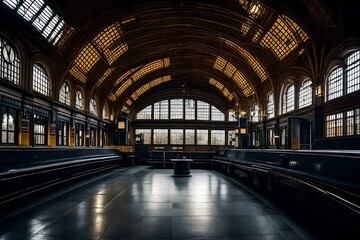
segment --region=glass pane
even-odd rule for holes
[[[209,104],[202,101],[197,101],[197,120],[209,120],[210,112],[210,106]]]
[[[2,143],[7,143],[7,132],[6,131],[2,131]]]
[[[170,132],[170,144],[181,144],[181,146],[184,142],[183,131],[183,129],[171,129]]]
[[[195,145],[195,130],[193,129],[185,129],[185,144],[188,145]]]
[[[185,99],[185,119],[188,120],[195,120],[195,101],[192,99]]]
[[[170,102],[170,118],[173,119],[183,119],[183,99],[171,99]]]
[[[197,130],[197,136],[196,134],[197,140],[197,145],[208,145],[208,130]]]
[[[221,146],[225,145],[225,130],[211,130],[211,145],[223,145]]]
[[[154,140],[153,144],[168,144],[168,129],[154,129],[153,136],[153,140]]]
[[[13,132],[9,132],[8,135],[8,143],[15,143],[15,133]]]

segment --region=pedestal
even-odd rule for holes
[[[173,171],[174,171],[172,176],[177,177],[189,177],[191,176],[190,171],[190,163],[194,160],[190,159],[171,159],[169,160],[173,162]]]

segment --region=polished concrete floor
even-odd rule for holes
[[[145,239],[249,239],[253,240],[262,239],[312,239],[311,235],[270,204],[218,173],[212,171],[191,169],[192,177],[172,177],[172,169],[154,169],[144,166],[136,166],[129,168],[117,169],[58,191],[40,199],[35,199],[16,211],[1,215],[0,224],[0,240],[27,239]]]

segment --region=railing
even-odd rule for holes
[[[212,168],[239,179],[257,189],[270,194],[290,194],[322,210],[344,222],[353,229],[360,235],[360,193],[359,176],[358,178],[360,152],[350,151],[263,151],[250,150],[248,155],[246,150],[242,150],[231,153],[215,156],[212,161]]]
[[[0,208],[6,208],[14,205],[32,194],[39,193],[44,190],[48,190],[62,184],[95,174],[106,171],[110,169],[116,168],[122,165],[122,157],[119,151],[115,151],[111,150],[107,152],[102,150],[98,152],[103,154],[96,154],[96,149],[87,155],[83,152],[84,155],[75,157],[75,154],[69,154],[67,158],[57,158],[55,153],[52,160],[38,162],[33,164],[26,164],[16,165],[11,169],[7,171],[0,172]],[[39,152],[35,151],[33,153],[39,154]],[[28,159],[32,159],[30,155]],[[46,151],[42,149],[41,152]],[[66,155],[60,155],[63,157]]]

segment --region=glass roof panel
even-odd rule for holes
[[[129,113],[130,112],[128,108],[129,107],[126,107],[125,105],[123,106],[121,111],[127,113]]]
[[[11,9],[13,10],[24,19],[32,24],[35,29],[51,44],[54,46],[62,47],[64,43],[68,40],[74,31],[75,30],[56,14],[50,6],[45,4],[43,0],[3,0],[3,3]]]
[[[48,23],[46,27],[44,28],[42,33],[43,37],[47,38],[50,41],[54,39],[55,35],[53,34],[51,34],[54,29],[56,29],[58,24],[59,24],[61,28],[64,24],[64,20],[63,22],[60,17],[56,15],[52,17],[52,18]],[[59,30],[56,31],[55,33],[58,33]],[[50,38],[49,36],[50,34]]]
[[[232,96],[230,100],[229,98],[229,94],[230,94],[229,90],[225,87],[224,86],[223,84],[216,80],[212,78],[209,79],[209,84],[213,85],[214,86],[222,92],[224,96],[228,98],[231,102],[232,98]]]
[[[132,73],[138,69],[140,68],[138,67],[136,68],[134,68],[129,70],[119,77],[115,83],[114,86],[115,87],[125,79],[131,75]]]
[[[303,42],[304,42],[309,38],[305,31],[298,26],[293,20],[288,17],[283,15],[284,16],[279,16],[274,24],[270,29],[264,36],[260,43],[261,46],[271,49],[274,54],[281,60],[289,54]]]
[[[54,14],[52,10],[49,6],[46,6],[41,12],[35,19],[33,23],[34,26],[40,31],[42,31],[45,26],[49,21],[50,19],[53,15]]]
[[[9,7],[14,10],[18,5],[18,4],[23,1],[19,0],[3,0],[3,3]]]
[[[108,76],[116,69],[114,68],[109,68],[103,75],[96,84],[95,87],[99,87],[104,81],[104,80],[108,78]]]
[[[171,75],[169,75],[153,80],[150,82],[144,85],[133,93],[131,97],[134,101],[145,92],[153,87],[154,87],[160,84],[171,80]]]
[[[28,21],[32,20],[35,15],[37,14],[44,4],[44,1],[42,0],[25,0],[20,6],[17,11],[19,15],[21,15],[24,19]]]
[[[117,90],[115,94],[117,98],[119,96],[132,84],[132,81],[133,80],[130,79],[126,80]]]
[[[156,70],[165,68],[170,66],[170,62],[169,58],[164,58],[166,59],[157,60],[150,63],[146,65],[139,70],[133,74],[132,78],[134,82],[141,78],[142,77]]]
[[[87,74],[100,58],[100,55],[93,46],[89,43],[82,49],[82,50],[78,55],[74,61],[71,70],[70,68],[70,73],[79,80],[83,82],[86,82],[86,76]],[[79,72],[81,76],[82,75],[83,76],[79,78],[79,73],[78,75]]]
[[[110,65],[116,61],[120,56],[128,50],[128,46],[124,39],[122,31],[120,27],[120,24],[121,23],[117,22],[112,25],[108,27],[103,31],[96,36],[93,40],[93,43],[104,55],[109,64]]]
[[[267,79],[267,75],[265,70],[262,66],[260,62],[251,54],[247,51],[238,45],[228,40],[224,39],[223,39],[225,43],[235,50],[241,54],[252,67],[261,80],[261,81],[265,81],[263,80]]]
[[[254,92],[254,91],[250,84],[247,82],[245,76],[230,63],[228,62],[224,59],[219,56],[218,56],[214,62],[214,68],[217,69],[218,69],[219,63],[225,64],[225,68],[224,71],[222,71],[226,76],[235,81],[242,91],[245,96],[247,97],[255,93]]]

